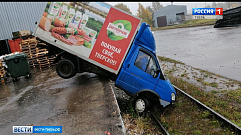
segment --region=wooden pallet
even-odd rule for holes
[[[47,57],[48,51],[47,49],[43,49],[37,48],[37,44],[44,45],[46,45],[46,43],[41,42],[35,38],[31,39],[22,40],[22,42],[20,42],[20,48],[22,51],[23,52],[27,54],[28,59],[30,67],[37,67],[41,69],[47,67],[49,67],[55,65],[53,62],[55,58],[56,57],[50,56],[52,57],[48,56]]]
[[[6,72],[3,66],[3,60],[0,60],[0,78],[3,78],[5,76]]]
[[[6,72],[2,66],[0,69],[0,78],[3,78],[5,76]]]
[[[5,76],[5,72],[4,74],[0,74],[0,78],[4,78]]]
[[[20,41],[23,43],[31,43],[38,42],[38,39],[37,41],[36,37],[32,38],[30,38]]]
[[[5,78],[3,77],[0,78],[0,83],[4,83],[5,82]]]
[[[41,57],[43,58],[38,58],[37,60],[39,64],[40,69],[46,67],[50,67],[51,65],[51,64],[47,57]]]

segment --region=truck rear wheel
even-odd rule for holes
[[[67,59],[63,59],[59,61],[57,66],[56,69],[58,75],[63,78],[66,79],[70,78],[76,75],[76,71],[75,66],[73,62]]]

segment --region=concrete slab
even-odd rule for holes
[[[6,95],[0,97],[0,134],[5,135],[12,134],[12,126],[26,125],[41,126],[62,126],[63,130],[63,135],[104,135],[108,132],[113,135],[117,135],[125,134],[125,130],[118,105],[108,79],[100,77],[94,74],[88,73],[77,74],[75,77],[68,79],[63,79],[58,76],[55,71],[55,68],[51,68],[43,71],[37,70],[32,71],[32,78],[28,79],[21,77],[18,82],[12,82],[10,78],[5,85],[0,85],[0,95]]]

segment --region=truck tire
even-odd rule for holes
[[[134,104],[135,109],[137,113],[142,114],[143,114],[147,113],[150,109],[150,101],[147,99],[143,97],[138,97],[133,101],[135,101]]]
[[[59,61],[57,66],[56,69],[57,74],[62,78],[67,79],[72,77],[76,75],[76,71],[75,66],[73,62],[67,59],[63,59]]]

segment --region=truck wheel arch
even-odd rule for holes
[[[160,103],[161,98],[160,95],[158,95],[155,91],[147,89],[146,89],[139,91],[135,94],[133,96],[133,106],[134,106],[136,111],[139,112],[137,105],[137,101],[138,99],[142,99],[146,104],[144,105],[148,108],[145,108],[145,112],[142,113],[144,113],[148,111],[150,111],[157,107],[158,108],[161,107],[162,109],[161,101]],[[146,100],[150,103],[146,103],[145,99]],[[154,107],[155,105],[156,107]]]
[[[134,93],[134,98],[139,96],[143,96],[153,100],[154,98],[155,101],[159,101],[159,99],[161,99],[160,95],[158,95],[155,91],[147,89],[142,90],[138,91],[135,95]]]
[[[76,67],[76,69],[79,69],[78,57],[65,51],[62,51],[62,52],[58,54],[53,63],[56,64],[57,63],[62,59],[67,59],[73,62],[73,63]]]
[[[53,63],[55,63],[59,62],[62,58],[62,56],[71,56],[71,54],[67,53],[69,52],[63,51],[62,52],[58,54]]]

